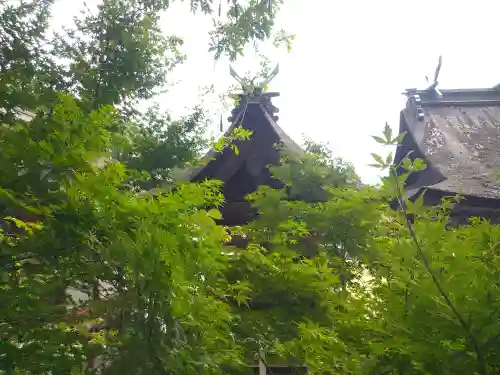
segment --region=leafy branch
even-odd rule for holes
[[[427,257],[416,234],[406,202],[403,192],[402,184],[397,172],[399,166],[395,166],[392,162],[392,155],[391,153],[384,163],[382,156],[372,154],[377,164],[374,165],[381,169],[389,169],[389,178],[393,185],[400,208],[403,213],[405,220],[405,224],[417,251],[417,254],[421,260],[427,272],[430,276],[440,295],[457,320],[459,324],[465,332],[472,347],[476,354],[481,375],[488,375],[488,368],[477,338],[467,322],[454,304],[449,296],[443,288],[434,271],[431,266]],[[395,138],[392,138],[392,131],[389,125],[386,123],[383,134],[385,138],[379,137],[372,137],[379,143],[386,145],[398,145],[406,134],[402,134]],[[408,173],[417,172],[426,168],[425,164],[421,159],[417,159],[412,162],[407,155],[402,162]]]

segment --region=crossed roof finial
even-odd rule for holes
[[[271,81],[278,75],[279,71],[279,65],[278,63],[271,73],[265,77],[263,81],[257,84],[254,82],[256,78],[249,80],[245,79],[238,75],[230,64],[230,75],[240,84],[244,94],[249,95],[256,95],[262,92]]]

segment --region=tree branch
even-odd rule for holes
[[[7,268],[11,267],[15,263],[34,258],[34,254],[26,253],[28,254],[24,254],[17,256],[5,255],[1,255],[0,258],[1,262],[0,263],[0,267],[3,268]],[[5,260],[1,259],[4,258]]]
[[[467,335],[470,343],[475,351],[481,374],[486,375],[488,374],[487,367],[485,360],[477,339],[468,324],[456,308],[450,298],[445,292],[430,265],[429,261],[424,253],[413,227],[408,211],[405,204],[403,204],[404,198],[398,178],[394,169],[391,169],[391,174],[393,178],[399,202],[399,205],[404,214],[406,226],[411,236],[417,250],[417,253],[423,263],[425,268],[431,277],[433,282],[438,289],[439,293],[455,316],[461,327],[463,328]]]

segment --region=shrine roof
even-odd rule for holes
[[[264,154],[266,148],[271,148],[279,144],[285,149],[294,153],[304,153],[302,149],[276,122],[279,116],[276,116],[277,110],[270,102],[270,97],[279,95],[276,93],[264,93],[260,97],[247,100],[232,111],[232,116],[228,119],[231,123],[230,127],[224,132],[223,137],[229,137],[236,128],[241,127],[252,132],[249,140],[245,141],[232,141],[238,148],[259,147]],[[201,160],[202,166],[183,171],[181,179],[192,181],[201,180],[207,178],[213,178],[219,175],[216,170],[222,166],[227,167],[228,160],[234,159],[234,163],[238,163],[239,159],[244,158],[244,153],[235,154],[231,147],[226,147],[223,151],[219,152],[211,148]]]
[[[415,149],[425,160],[428,165],[429,173],[422,173],[408,188],[407,194],[414,194],[423,187],[448,193],[485,198],[500,198],[500,185],[497,180],[500,169],[500,87],[480,89],[428,90],[406,90],[407,102],[406,107],[400,114],[400,132],[407,132],[405,139],[395,154],[395,163],[399,163],[410,149]]]

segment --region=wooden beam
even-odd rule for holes
[[[259,355],[259,362],[258,360],[259,368],[259,375],[267,375],[266,372],[266,365],[262,359],[264,355],[265,354],[261,353]]]

